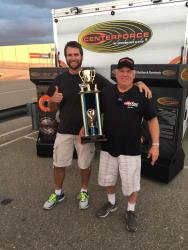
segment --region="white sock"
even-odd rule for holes
[[[62,190],[61,189],[55,189],[55,194],[59,196],[60,194],[61,196]]]
[[[135,211],[135,205],[137,204],[133,203],[129,203],[128,201],[127,211]]]
[[[81,192],[86,192],[87,194],[88,190],[84,188],[83,188],[81,188]]]
[[[113,194],[107,194],[108,198],[108,201],[113,205],[114,205],[116,200],[115,193]]]

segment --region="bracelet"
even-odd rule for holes
[[[152,143],[152,146],[159,146],[161,144],[157,143]]]

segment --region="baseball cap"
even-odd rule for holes
[[[129,69],[134,70],[134,60],[128,57],[124,57],[126,58],[121,58],[118,63],[117,68],[118,69],[120,69],[124,67],[128,67]]]

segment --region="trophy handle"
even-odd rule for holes
[[[79,75],[83,83],[81,83],[85,85],[85,79],[82,73],[82,69],[80,72],[79,70]]]
[[[91,81],[93,85],[94,78],[95,80],[96,70],[94,69],[90,71]]]

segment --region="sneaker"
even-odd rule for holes
[[[113,206],[110,202],[106,202],[101,208],[97,210],[96,215],[98,218],[104,218],[108,216],[110,214],[108,213],[115,212],[118,208],[118,206],[117,201]]]
[[[48,200],[44,203],[43,208],[44,209],[49,210],[53,208],[56,204],[64,200],[65,197],[64,192],[62,193],[59,195],[58,195],[54,193],[49,196]]]
[[[88,192],[85,192],[83,191],[79,193],[77,197],[78,200],[79,198],[79,208],[82,209],[87,209],[89,206],[89,196]]]
[[[133,211],[127,211],[126,213],[126,217],[127,229],[128,231],[135,232],[137,231],[138,224],[137,221],[137,217]]]

